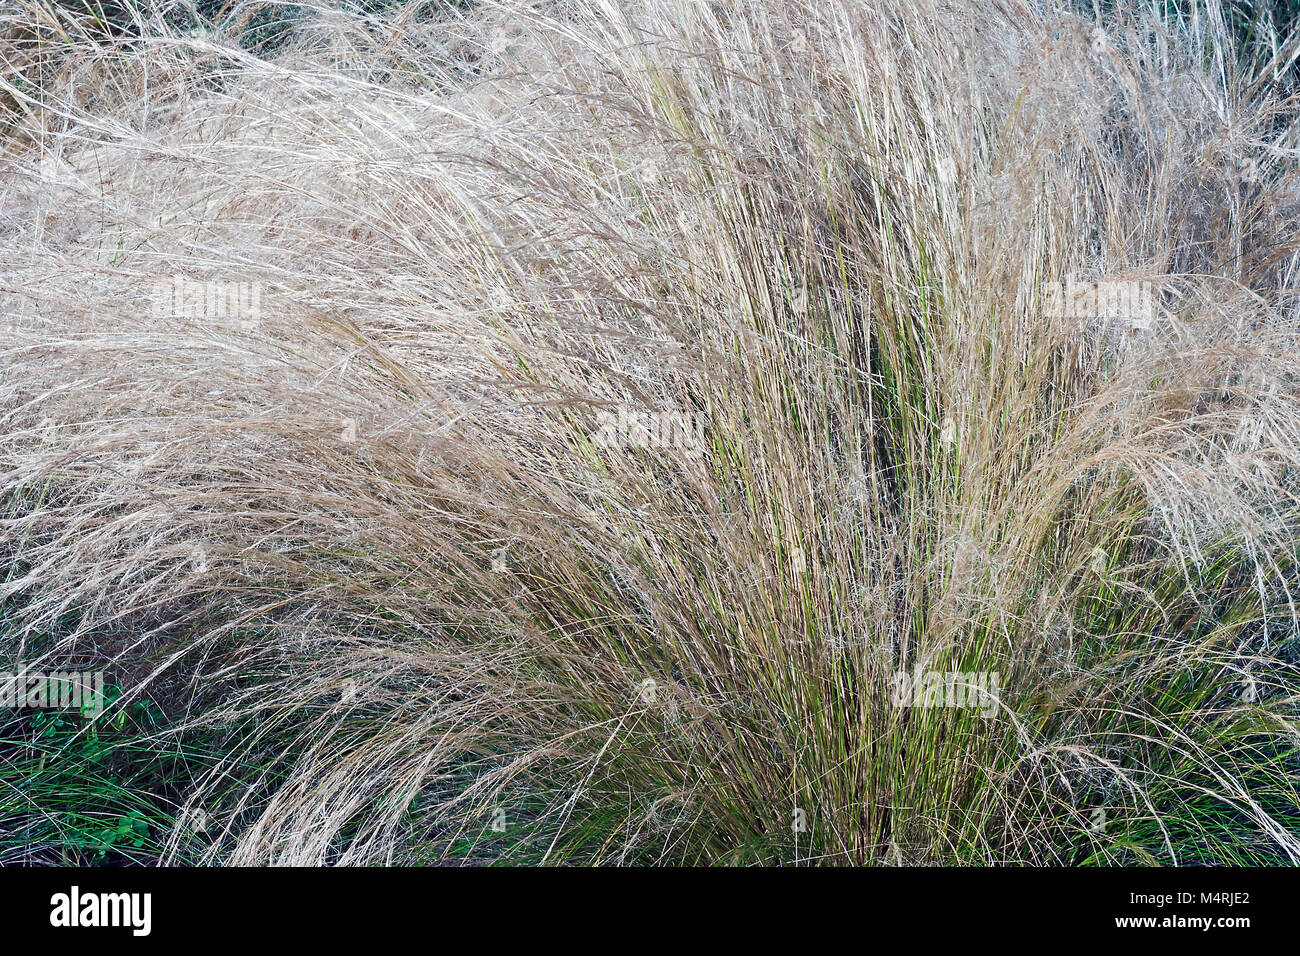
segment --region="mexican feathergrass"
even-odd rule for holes
[[[74,662],[106,669],[122,694],[102,717],[77,723],[67,748],[119,727],[155,813],[133,859],[222,863],[976,864],[1297,863],[1297,565],[1300,447],[1296,105],[1285,94],[1297,44],[1271,34],[1240,48],[1214,2],[1180,17],[1125,3],[1099,23],[1054,0],[486,2],[469,7],[398,4],[372,16],[313,7],[275,56],[255,56],[217,29],[184,29],[140,14],[137,36],[109,36],[38,0],[0,16],[0,97],[7,113],[0,162],[0,451],[5,666]],[[68,859],[57,751],[36,756],[21,727],[10,732],[0,830],[8,854]],[[996,693],[985,708],[898,706],[899,673],[996,674]],[[1150,290],[1151,321],[1079,314],[1056,292],[1071,277]],[[256,290],[256,315],[213,308],[228,289]],[[112,721],[146,699],[157,719]],[[176,305],[195,286],[209,291],[202,307]]]

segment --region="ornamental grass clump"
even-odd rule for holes
[[[26,0],[0,20],[0,92],[11,113],[0,156],[1,663],[105,668],[122,693],[34,772],[21,726],[0,806],[0,844],[36,860],[69,855],[59,762],[111,730],[149,822],[132,859],[242,864],[497,862],[637,864],[1166,864],[1299,862],[1296,565],[1300,420],[1295,106],[1280,94],[1298,45],[1273,34],[1239,47],[1215,4],[1163,20],[1130,3],[1095,23],[1064,3],[831,0],[723,5],[690,0],[397,4],[373,15],[310,7],[276,54],[259,57],[226,37],[145,21],[139,37],[110,40]]]

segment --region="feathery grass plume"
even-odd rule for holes
[[[1216,3],[1161,21],[1127,3],[1096,24],[1062,3],[832,0],[724,5],[688,0],[402,4],[372,15],[300,4],[304,20],[273,56],[150,20],[132,40],[64,32],[56,58],[33,58],[56,21],[33,0],[4,20],[0,89],[13,114],[0,155],[0,451],[5,665],[88,658],[113,673],[125,693],[82,737],[147,697],[161,714],[122,746],[172,754],[163,790],[172,825],[155,858],[244,864],[413,862],[1069,864],[1298,862],[1296,532],[1300,528],[1295,116],[1275,80],[1297,50],[1289,36],[1240,57]],[[32,783],[31,815],[53,797]]]

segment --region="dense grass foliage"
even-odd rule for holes
[[[1092,17],[1066,2],[503,2],[314,12],[272,51],[250,50],[241,33],[144,18],[127,36],[73,25],[26,0],[0,18],[0,90],[9,111],[0,160],[1,668],[104,668],[115,690],[105,714],[16,711],[0,730],[0,860],[354,864],[395,862],[996,864],[1293,863],[1300,859],[1296,567],[1300,418],[1295,108],[1285,95],[1297,48],[1286,36],[1240,44],[1218,5],[1180,12],[1133,4]],[[896,696],[901,674],[983,681],[975,706],[913,706]],[[1123,309],[1077,304],[1079,281],[1142,293]],[[251,20],[265,5],[232,2],[222,16]]]
[[[418,4],[402,0],[330,0],[324,3],[298,4],[277,0],[235,3],[230,0],[46,0],[49,6],[65,11],[68,16],[120,35],[146,33],[148,19],[161,16],[171,27],[192,28],[201,24],[214,29],[233,22],[236,35],[253,49],[272,53],[295,26],[312,19],[317,11],[336,9],[364,15],[384,14],[403,7],[409,14],[427,15],[452,8],[469,9],[476,0],[422,0]],[[1216,6],[1200,0],[1160,0],[1145,6],[1157,10],[1164,19],[1220,15],[1239,46],[1243,47],[1273,35],[1288,37],[1300,13],[1300,0],[1223,0]],[[1076,0],[1075,7],[1081,15],[1098,12],[1105,16],[1122,15],[1132,4],[1107,0]]]

